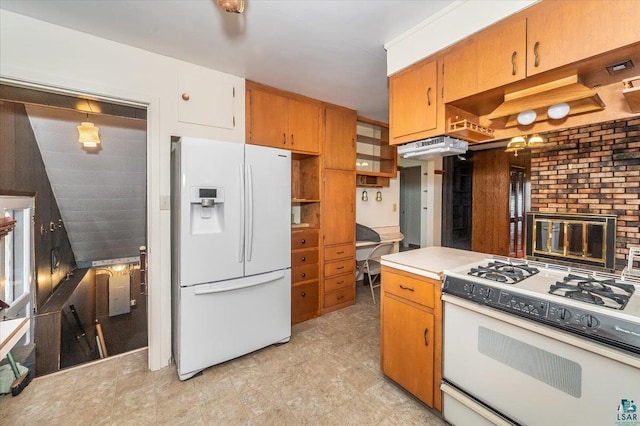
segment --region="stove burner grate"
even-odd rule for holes
[[[538,269],[531,267],[526,264],[514,263],[506,263],[498,261],[490,262],[487,266],[479,266],[471,269],[468,275],[479,277],[506,284],[514,284],[523,280],[539,272]]]
[[[631,296],[635,290],[634,286],[627,284],[617,282],[613,279],[599,280],[592,277],[587,277],[570,274],[550,287],[549,293],[563,297],[620,310],[624,309]]]

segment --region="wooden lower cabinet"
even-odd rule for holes
[[[301,229],[299,230],[293,230],[291,236],[291,245],[292,249],[291,256],[291,279],[292,283],[291,302],[291,307],[292,325],[318,316],[320,312],[320,275],[319,252],[318,242],[319,233],[319,229]]]
[[[393,380],[426,404],[438,410],[442,410],[442,400],[440,388],[441,379],[442,305],[440,298],[440,289],[441,281],[419,276],[383,266],[382,270],[381,315],[381,367],[385,375]]]
[[[323,313],[326,313],[349,306],[355,303],[355,245],[351,243],[332,246],[324,248],[324,261],[325,259],[323,274],[324,278],[323,295]]]

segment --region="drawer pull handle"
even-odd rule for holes
[[[335,299],[340,300],[344,298],[344,295],[341,295],[339,296]]]
[[[539,41],[536,41],[533,48],[534,57],[535,57],[534,63],[534,67],[538,67],[539,65],[539,53],[538,51],[540,43]]]
[[[301,259],[301,261],[304,261],[302,262],[306,261],[306,256],[303,256]]]
[[[425,346],[429,347],[428,340],[428,328],[425,328],[424,333],[424,340]]]
[[[413,292],[414,290],[414,288],[410,287],[406,287],[402,285],[400,285],[400,288],[404,290],[407,290]]]
[[[303,291],[301,294],[302,297],[306,297],[306,292]]]
[[[345,283],[344,282],[344,280],[341,280],[337,282],[338,285],[341,284]]]
[[[306,277],[306,273],[302,273],[301,276],[302,278]]]
[[[338,270],[344,269],[344,266],[340,266],[340,267],[335,268]]]
[[[286,144],[286,133],[283,133],[283,144]]]
[[[339,255],[344,254],[344,251],[340,251],[336,253]]]
[[[301,242],[301,244],[306,244],[306,239],[302,239]]]
[[[516,65],[517,50],[512,53],[511,59],[512,67],[512,75],[515,76],[517,72]]]

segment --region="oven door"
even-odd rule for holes
[[[443,411],[445,419],[458,426],[492,423],[509,423],[502,416],[521,424],[532,425],[573,424],[600,426],[625,424],[640,426],[640,417],[631,406],[640,402],[640,358],[595,344],[564,332],[510,315],[449,295],[443,295],[444,306],[443,379],[444,402]],[[463,407],[469,408],[482,421],[460,415]],[[494,411],[499,415],[492,419],[481,414]]]

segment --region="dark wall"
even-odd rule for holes
[[[64,226],[59,227],[61,215],[50,184],[39,149],[28,117],[24,105],[0,100],[0,193],[8,194],[17,192],[35,194],[36,200],[35,222],[34,226],[37,286],[36,291],[36,304],[39,309],[51,295],[54,289],[76,265],[75,259]],[[57,252],[58,267],[52,271],[52,249]],[[50,222],[57,226],[54,231],[50,231]]]

